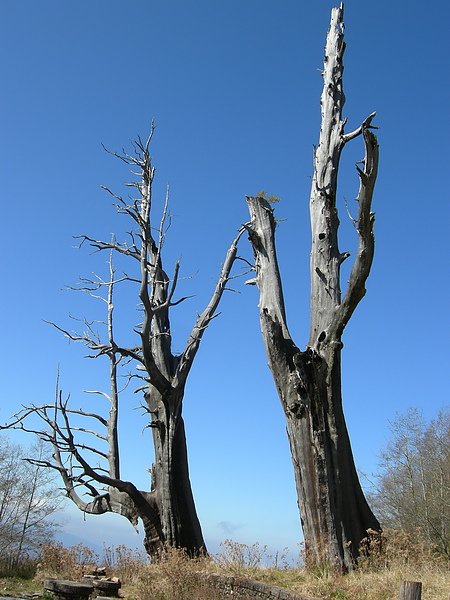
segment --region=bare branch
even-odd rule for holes
[[[106,460],[108,460],[108,454],[104,452],[103,452],[96,448],[83,443],[73,443],[73,447],[82,450],[88,451],[93,453],[105,459]],[[71,427],[69,430],[74,431],[78,429],[76,428]]]
[[[134,165],[142,168],[142,159],[138,156],[133,157],[123,149],[122,154],[112,151],[108,149],[102,144],[103,149],[109,154],[117,158],[123,162],[128,165]]]
[[[72,426],[72,431],[77,431],[91,435],[92,435],[102,440],[107,441],[107,437],[104,435],[102,435],[97,432],[93,430],[88,429],[76,426]]]
[[[217,283],[210,300],[206,307],[197,320],[191,332],[185,349],[181,355],[178,365],[176,376],[176,381],[178,385],[184,385],[192,365],[205,330],[213,318],[217,316],[216,311],[230,277],[231,270],[237,255],[237,246],[240,239],[245,230],[245,226],[242,226],[239,231],[236,237],[231,244],[227,252]]]
[[[346,209],[347,215],[350,220],[352,224],[356,229],[357,226],[357,219],[354,218],[351,213],[347,202],[346,199],[344,200]]]
[[[331,329],[336,331],[337,336],[340,336],[356,307],[365,294],[365,283],[369,274],[373,259],[374,251],[374,236],[373,231],[375,216],[371,211],[371,207],[373,192],[377,175],[379,151],[376,136],[365,127],[363,133],[365,148],[364,170],[358,169],[360,177],[360,186],[357,199],[359,204],[357,227],[359,241],[357,253],[350,275],[347,291],[342,303],[336,312]]]
[[[5,425],[0,427],[0,429],[11,429],[22,422],[31,415],[35,414],[44,420],[49,424],[51,424],[48,412],[50,410],[55,410],[55,404],[44,404],[35,406],[37,405],[24,406],[21,411],[12,416],[12,420]],[[89,412],[79,409],[66,408],[64,410],[69,414],[76,414],[84,417],[93,418],[99,421],[102,425],[107,426],[107,421],[102,416],[95,413]],[[36,431],[33,433],[41,433]]]
[[[67,494],[82,511],[98,514],[111,510],[100,503],[87,503],[83,501],[79,495],[75,492],[74,485],[75,480],[80,480],[80,477],[74,478],[71,465],[65,466],[62,457],[61,453],[73,453],[73,449],[70,445],[70,440],[68,436],[64,434],[57,422],[58,414],[68,410],[66,405],[67,403],[62,401],[60,393],[57,386],[54,405],[45,405],[38,407],[34,406],[26,408],[19,414],[8,424],[0,429],[11,428],[17,428],[36,435],[53,446],[53,455],[54,463],[31,458],[28,459],[30,463],[40,466],[44,466],[58,471],[62,478]],[[23,420],[31,414],[35,414],[46,423],[51,431],[40,430],[25,426]],[[92,495],[97,496],[98,492],[93,486],[89,486],[89,490]],[[54,413],[53,420],[49,415],[48,411],[53,409]]]
[[[94,394],[103,396],[105,398],[109,401],[111,401],[111,397],[107,394],[104,392],[97,390],[83,390],[84,393],[89,394]]]
[[[363,122],[357,129],[350,133],[342,135],[343,142],[346,143],[357,137],[363,133],[365,129],[376,129],[378,128],[370,124],[375,116],[376,116],[376,112],[372,112]]]
[[[152,262],[154,263],[155,267],[153,271],[152,282],[152,293],[150,301],[153,307],[155,300],[155,296],[158,289],[158,284],[165,283],[165,276],[162,277],[161,281],[157,281],[157,278],[160,274],[162,270],[161,257],[162,250],[165,239],[165,225],[168,214],[169,194],[169,186],[167,186],[166,191],[165,200],[158,231],[158,243],[156,249],[156,253],[152,250],[154,257]],[[175,289],[177,281],[179,266],[179,261],[177,261],[174,275],[172,288]]]
[[[107,186],[101,185],[100,188],[106,191],[114,198],[120,202],[120,204],[125,205],[126,207],[126,203],[121,196],[119,196],[112,192]]]
[[[94,248],[98,251],[107,250],[113,250],[119,253],[128,256],[140,261],[140,256],[134,248],[124,244],[115,243],[102,241],[103,240],[97,240],[86,235],[81,235],[79,236],[75,236],[74,235],[75,239],[81,239],[80,246],[85,242],[89,242],[90,246]]]
[[[255,265],[253,264],[249,261],[243,257],[237,256],[236,255],[236,260],[241,261],[248,265],[250,269],[251,270],[255,271]]]
[[[120,463],[118,431],[119,392],[117,382],[117,369],[119,360],[116,357],[116,350],[109,355],[110,373],[110,406],[107,429],[107,438],[109,451],[108,454],[109,474],[118,480],[120,477]],[[107,290],[107,325],[108,339],[109,343],[112,348],[117,348],[114,337],[114,304],[113,300],[115,280],[115,271],[113,263],[113,255],[111,251],[109,259],[109,284]]]
[[[92,329],[90,324],[85,319],[83,321],[91,335],[95,336],[96,339],[90,337],[86,334],[82,334],[72,333],[51,321],[44,320],[44,322],[52,326],[59,331],[66,337],[72,341],[78,342],[82,342],[91,349],[99,351],[99,353],[106,353],[111,350],[111,346],[103,344],[99,341],[99,337]]]

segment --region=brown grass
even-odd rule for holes
[[[20,597],[26,593],[33,593],[42,589],[33,579],[14,576],[2,577],[0,579],[0,596],[11,596]]]
[[[450,578],[448,561],[436,553],[433,547],[420,541],[420,531],[414,536],[401,531],[387,530],[381,535],[369,534],[362,547],[362,555],[358,569],[348,575],[339,575],[326,563],[308,570],[302,567],[292,568],[264,568],[259,565],[256,569],[252,563],[247,569],[238,562],[235,568],[239,567],[237,574],[243,576],[247,573],[249,577],[294,591],[305,596],[320,600],[397,600],[401,583],[406,580],[421,581],[423,585],[423,600],[449,600]],[[243,556],[242,549],[237,548],[238,556]]]
[[[89,547],[82,544],[65,547],[60,543],[50,543],[42,546],[40,559],[37,567],[36,580],[41,581],[47,578],[56,577],[63,579],[74,580],[80,579],[86,571],[94,566],[98,563],[98,555]]]
[[[136,597],[140,600],[193,600],[194,596],[196,600],[217,600],[217,592],[209,588],[201,574],[211,570],[211,560],[204,558],[193,559],[188,557],[184,551],[172,548],[168,548],[163,554],[159,563],[147,565],[143,570],[135,588]]]
[[[133,585],[137,583],[142,573],[145,569],[149,562],[148,557],[145,552],[135,549],[131,549],[124,545],[105,547],[104,552],[104,565],[109,576],[113,575],[119,578],[123,585]]]
[[[401,583],[406,580],[421,581],[423,585],[423,600],[449,600],[450,578],[447,561],[435,553],[432,547],[420,541],[420,532],[415,536],[396,531],[387,531],[381,536],[372,534],[364,541],[359,569],[347,575],[338,575],[326,563],[315,569],[296,568],[288,567],[284,551],[281,555],[268,555],[266,546],[239,544],[228,539],[222,544],[222,553],[213,560],[189,560],[182,551],[169,550],[160,565],[149,565],[143,573],[134,595],[140,600],[187,600],[209,598],[217,599],[217,593],[202,587],[199,571],[247,577],[288,589],[316,600],[397,600]]]
[[[396,531],[386,531],[381,537],[377,534],[369,534],[362,546],[362,555],[358,569],[346,576],[337,574],[325,564],[315,568],[289,567],[286,560],[286,552],[270,556],[266,547],[258,544],[247,545],[227,540],[222,544],[222,552],[215,558],[189,559],[182,550],[166,549],[159,564],[149,564],[147,558],[143,553],[121,546],[105,549],[104,563],[107,568],[107,574],[118,576],[122,582],[121,596],[136,600],[219,600],[217,591],[208,588],[203,574],[210,573],[226,574],[254,579],[291,590],[310,598],[320,600],[397,600],[401,581],[410,580],[423,582],[423,600],[449,600],[450,579],[448,561],[436,554],[432,547],[421,542],[420,531],[415,536]],[[99,557],[87,547],[80,545],[64,548],[60,543],[43,547],[37,575],[33,584],[16,578],[0,579],[0,595],[19,595],[25,591],[42,589],[42,580],[47,577],[78,579],[95,564],[100,565]]]

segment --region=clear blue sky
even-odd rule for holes
[[[332,1],[264,0],[152,0],[79,2],[7,0],[0,3],[1,118],[0,175],[2,206],[0,421],[4,422],[20,403],[48,401],[52,397],[57,363],[61,365],[62,386],[77,403],[84,389],[106,387],[106,363],[82,361],[83,348],[69,344],[42,320],[46,319],[71,327],[67,314],[94,316],[98,308],[61,288],[94,271],[104,271],[107,257],[75,249],[72,236],[83,232],[107,240],[112,231],[123,232],[127,224],[113,213],[110,200],[98,187],[104,183],[120,193],[129,177],[125,167],[103,152],[101,143],[115,150],[127,145],[139,133],[145,136],[152,118],[158,123],[153,152],[157,173],[155,210],[160,208],[166,184],[170,183],[173,221],[165,257],[167,269],[182,256],[183,294],[196,295],[172,316],[176,350],[181,348],[197,313],[205,304],[230,240],[247,216],[244,196],[264,189],[283,198],[276,208],[279,219],[278,244],[290,326],[297,343],[303,347],[308,337],[309,275],[309,228],[308,203],[313,147],[318,135],[323,49]],[[388,421],[410,406],[418,406],[429,419],[448,401],[445,373],[448,362],[448,256],[449,194],[447,182],[449,125],[448,42],[449,4],[441,0],[428,5],[416,0],[347,1],[346,6],[345,111],[352,129],[376,109],[381,151],[380,173],[374,200],[376,215],[376,256],[366,295],[346,332],[344,355],[344,404],[357,464],[363,471],[372,472],[388,434]],[[294,548],[301,535],[283,417],[258,334],[257,290],[237,284],[242,293],[225,296],[221,315],[206,334],[186,391],[185,408],[192,482],[206,541],[214,549],[224,537]],[[122,417],[125,475],[147,488],[152,449],[137,410]],[[340,191],[343,250],[355,248],[352,228],[345,214],[344,199],[352,206],[358,185],[353,163],[362,156],[360,141],[354,141],[343,159]],[[92,541],[131,541],[129,525],[92,517],[85,523],[71,511],[66,530]],[[127,296],[128,305],[119,312],[120,330],[137,320],[136,301]],[[136,406],[136,396],[124,394],[124,406]]]

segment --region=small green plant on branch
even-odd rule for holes
[[[256,197],[262,198],[266,200],[267,202],[272,203],[276,203],[281,201],[281,197],[280,197],[276,195],[269,195],[267,194],[269,193],[264,190],[262,190],[256,193]]]

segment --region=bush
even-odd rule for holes
[[[55,577],[73,580],[79,579],[91,568],[95,566],[98,561],[98,555],[90,548],[82,544],[74,545],[66,548],[60,543],[50,543],[42,546],[41,555],[38,567],[37,578],[44,579],[48,577]]]
[[[427,541],[421,530],[417,528],[414,532],[395,529],[386,529],[381,533],[369,529],[367,537],[362,540],[358,567],[360,571],[376,571],[406,567],[420,568],[425,565],[431,568],[435,567],[439,568],[444,566],[447,562],[442,556],[436,546]]]
[[[119,578],[123,584],[132,584],[137,581],[144,568],[148,563],[148,559],[147,555],[140,551],[131,549],[123,545],[104,547],[104,564],[107,570],[107,575],[113,575]]]
[[[190,600],[194,597],[198,600],[217,600],[217,592],[210,590],[200,573],[205,571],[208,567],[208,559],[202,558],[190,559],[184,550],[172,548],[167,548],[162,554],[160,562],[148,565],[143,569],[136,587],[139,600]]]

